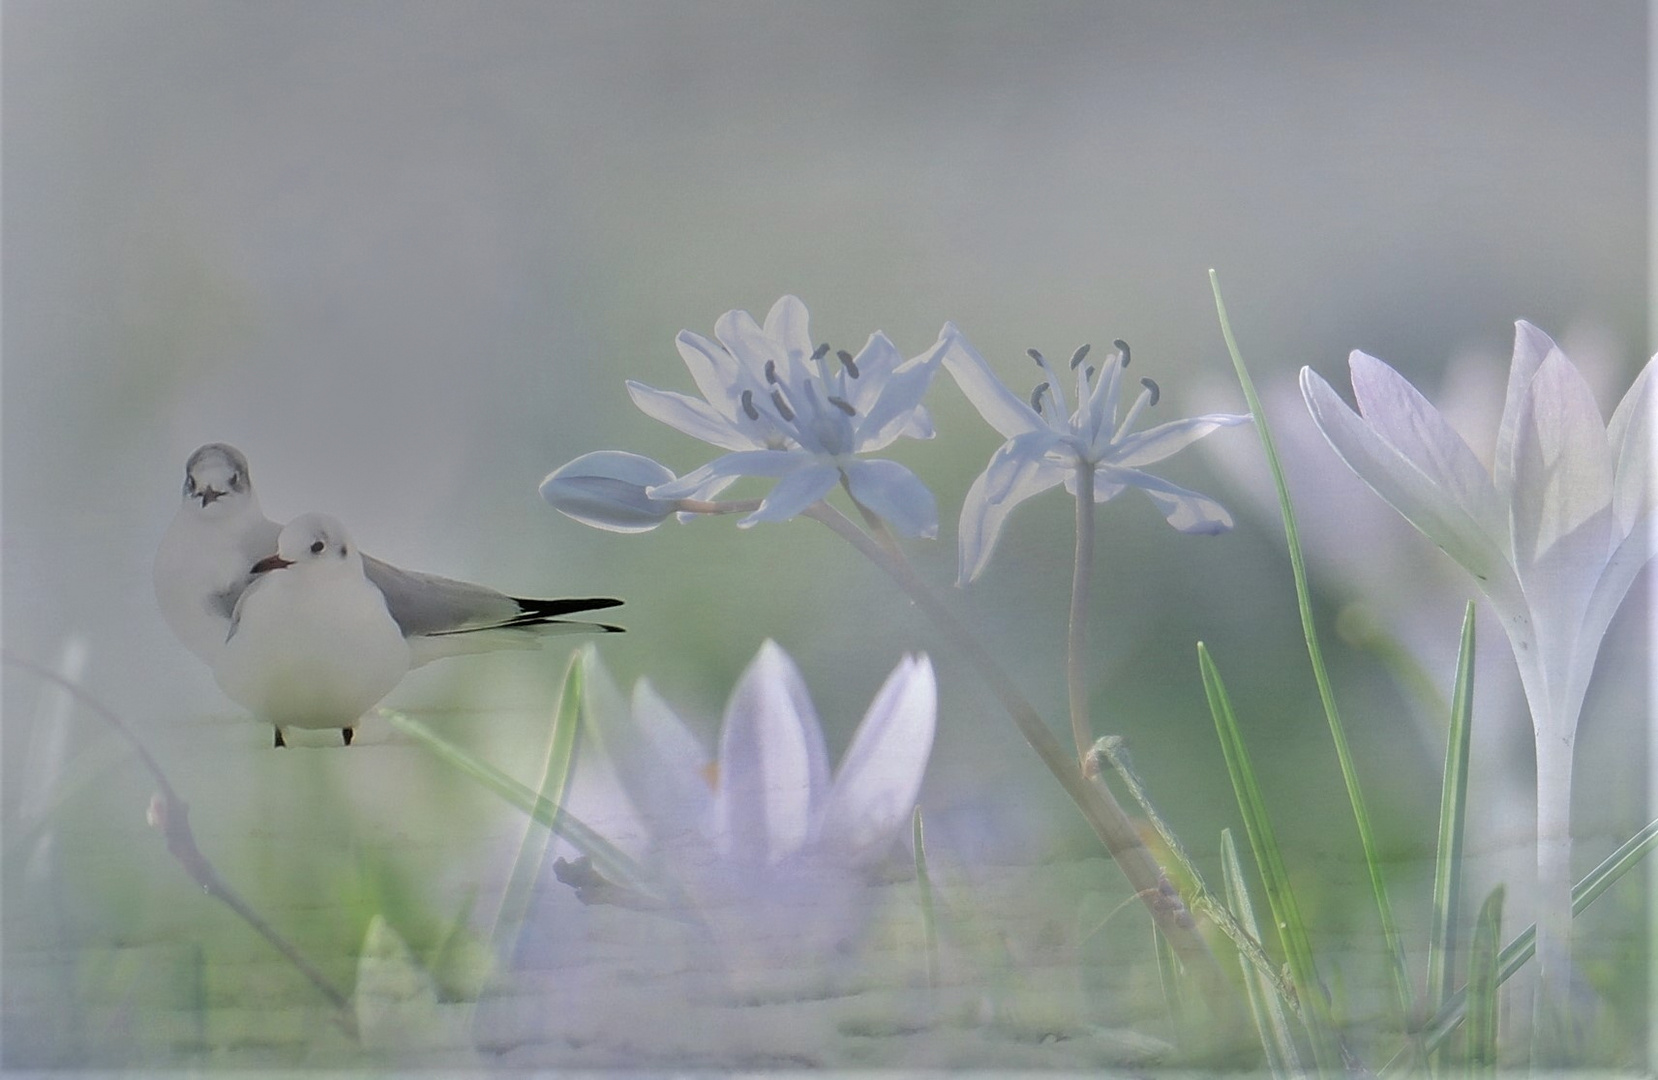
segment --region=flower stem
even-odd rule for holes
[[[1088,611],[1095,531],[1094,472],[1091,464],[1083,461],[1076,470],[1076,535],[1073,586],[1070,606],[1066,672],[1071,724],[1079,762],[1086,766],[1094,742],[1089,712],[1089,695],[1085,657],[1087,645]]]
[[[1182,904],[1172,904],[1163,886],[1167,879],[1125,812],[1104,784],[1089,779],[989,651],[919,577],[900,551],[884,548],[838,510],[821,501],[803,512],[843,537],[890,576],[939,627],[991,689],[1026,740],[1074,802],[1120,868],[1188,970],[1202,981],[1219,1016],[1228,1014],[1231,1004],[1217,962]]]
[[[1570,859],[1571,852],[1570,807],[1574,739],[1569,735],[1564,738],[1545,734],[1548,724],[1539,724],[1536,739],[1537,777],[1537,849],[1536,954],[1540,967],[1534,1005],[1533,1067],[1546,1067],[1567,1064],[1562,1056],[1571,1052],[1563,1037],[1569,1016],[1570,933],[1572,913]]]

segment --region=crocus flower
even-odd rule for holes
[[[1579,714],[1602,639],[1638,571],[1654,554],[1653,432],[1658,356],[1638,376],[1607,424],[1581,374],[1545,333],[1521,320],[1517,332],[1492,468],[1489,472],[1434,406],[1387,364],[1356,350],[1349,361],[1358,412],[1345,405],[1325,381],[1309,369],[1301,371],[1302,392],[1317,424],[1340,456],[1364,481],[1471,574],[1505,625],[1533,718],[1538,772],[1539,948],[1545,980],[1560,983],[1570,922],[1569,814],[1572,754]]]
[[[1044,376],[1027,402],[1009,390],[972,346],[958,335],[944,355],[945,366],[986,421],[1007,439],[968,491],[960,519],[959,581],[965,584],[978,576],[988,562],[1006,518],[1020,502],[1062,483],[1075,495],[1079,469],[1093,471],[1095,503],[1106,502],[1132,487],[1146,493],[1173,528],[1186,533],[1218,533],[1232,528],[1232,518],[1220,503],[1145,472],[1143,467],[1161,461],[1218,428],[1248,422],[1250,416],[1218,413],[1171,421],[1138,432],[1131,429],[1160,396],[1157,384],[1144,378],[1142,392],[1118,421],[1122,377],[1130,359],[1127,346],[1118,341],[1119,353],[1099,370],[1084,366],[1086,345],[1074,355],[1076,410],[1070,411],[1061,378],[1040,353],[1030,350]]]
[[[571,518],[594,527],[622,533],[644,532],[654,528],[675,513],[675,501],[652,499],[647,493],[649,488],[676,480],[672,471],[646,456],[620,451],[595,451],[578,457],[545,477],[538,490],[548,503]]]
[[[768,640],[739,680],[727,705],[714,759],[648,682],[641,680],[626,703],[594,657],[583,672],[589,735],[596,741],[649,839],[648,860],[669,877],[718,945],[730,970],[810,955],[852,934],[869,905],[865,870],[886,855],[909,823],[930,753],[936,721],[936,686],[932,666],[925,656],[902,659],[877,693],[833,777],[822,731],[799,670],[782,648]]]
[[[716,322],[715,341],[685,330],[675,340],[702,398],[628,382],[629,393],[641,411],[677,429],[729,452],[676,480],[649,487],[653,499],[708,498],[742,476],[778,480],[759,508],[738,524],[785,520],[815,504],[840,483],[862,507],[878,515],[902,536],[935,536],[938,516],[932,494],[912,472],[895,462],[861,457],[885,448],[899,437],[931,438],[933,427],[921,402],[946,347],[957,335],[947,323],[932,348],[906,361],[885,334],[874,333],[856,357],[843,350],[831,355],[828,345],[814,347],[808,333],[808,312],[798,297],[784,296],[773,306],[762,327],[745,311],[729,311]]]

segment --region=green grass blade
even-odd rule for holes
[[[1317,975],[1312,949],[1303,922],[1236,718],[1220,676],[1204,644],[1197,645],[1203,683],[1250,844],[1301,1007],[1302,1018],[1308,1032],[1316,1067],[1322,1072],[1335,1073],[1341,1069],[1342,1060],[1323,988]]]
[[[663,886],[634,861],[574,815],[562,810],[513,778],[446,741],[412,717],[384,708],[380,712],[394,729],[422,744],[438,757],[569,842],[591,860],[595,869],[612,882],[658,900],[667,900]]]
[[[1397,1022],[1402,1029],[1412,1012],[1412,991],[1402,938],[1398,930],[1366,807],[1313,622],[1310,589],[1293,506],[1265,413],[1232,332],[1215,271],[1210,270],[1210,278],[1222,334],[1257,430],[1276,488],[1297,595],[1298,606],[1309,657],[1356,824],[1389,960]]]
[[[1633,868],[1658,845],[1658,820],[1654,820],[1629,839],[1579,882],[1573,889],[1572,912],[1576,916]],[[1457,992],[1426,1024],[1426,1045],[1429,1050],[1437,1049],[1462,1020],[1466,1005],[1466,990]],[[1535,955],[1535,927],[1534,923],[1518,934],[1499,954],[1499,982],[1505,982]],[[1390,1069],[1384,1068],[1384,1076]]]
[[[926,858],[922,812],[918,804],[912,811],[912,835],[916,877],[920,899],[926,955],[926,967],[929,990],[937,990],[940,976],[938,936],[934,895]]]
[[[1495,1076],[1497,1060],[1499,967],[1498,945],[1504,893],[1503,887],[1499,884],[1483,903],[1477,919],[1470,953],[1467,1007],[1466,1075],[1471,1078]]]
[[[1247,963],[1241,965],[1252,1016],[1271,1072],[1274,1077],[1287,1077],[1301,1074],[1302,1067],[1283,1002],[1275,982]],[[1221,835],[1221,866],[1227,905],[1243,929],[1257,940],[1260,934],[1231,829],[1223,829]]]
[[[1428,1008],[1435,1011],[1456,991],[1455,960],[1458,948],[1458,913],[1461,903],[1461,869],[1465,826],[1474,670],[1475,606],[1471,601],[1466,608],[1454,685],[1444,768],[1428,958]]]
[[[564,797],[574,763],[581,724],[582,681],[581,651],[572,654],[564,675],[554,716],[539,797],[563,812]],[[527,822],[516,859],[499,907],[491,935],[492,952],[498,957],[504,956],[517,936],[529,909],[535,885],[540,876],[547,845],[547,830],[533,819]]]

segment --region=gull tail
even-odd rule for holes
[[[545,637],[587,633],[621,633],[625,630],[617,625],[562,618],[566,615],[618,606],[623,601],[612,598],[588,598],[547,600],[512,597],[519,613],[498,621],[480,623],[426,633],[408,638],[412,662],[415,667],[439,658],[505,649],[537,648]]]

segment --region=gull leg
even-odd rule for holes
[[[286,746],[283,734],[280,727],[274,727],[274,735],[273,748],[282,748]]]
[[[350,747],[354,734],[354,729],[350,727],[346,727],[342,729],[343,744]]]

